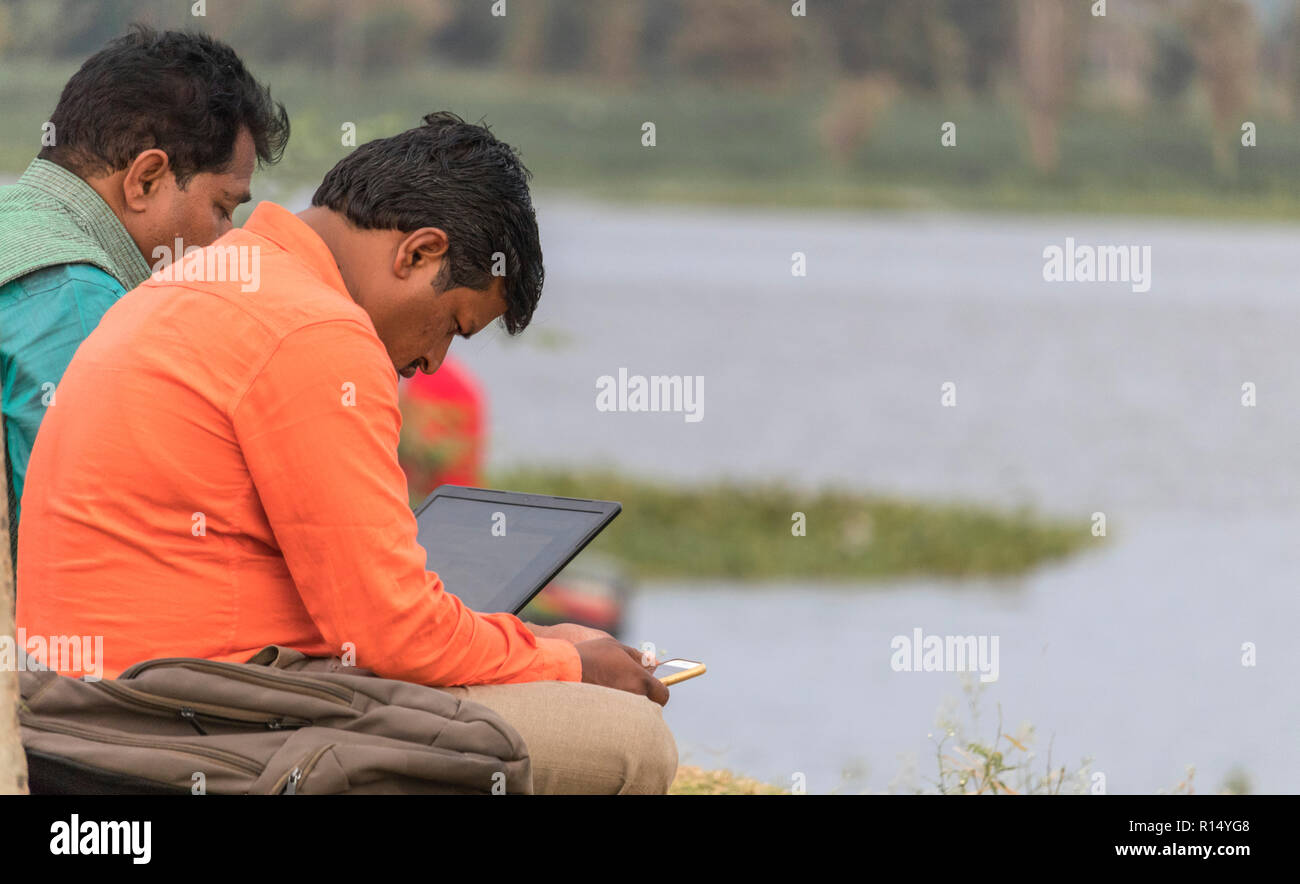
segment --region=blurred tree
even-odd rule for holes
[[[906,4],[889,0],[835,0],[825,5],[826,39],[839,76],[827,109],[818,121],[820,139],[833,160],[847,165],[868,140],[886,111],[904,90],[959,94],[974,89],[988,89],[995,69],[1004,64],[1009,44],[1010,0],[912,0]]]
[[[898,97],[900,89],[892,74],[885,72],[874,72],[855,76],[842,77],[837,83],[830,103],[818,121],[820,140],[834,162],[841,166],[848,166],[871,135],[878,122]]]
[[[1010,43],[1011,0],[831,0],[825,4],[824,19],[830,23],[830,41],[839,69],[854,76],[871,72],[887,72],[904,88],[928,90],[986,89],[994,70],[1004,63]]]
[[[453,12],[452,19],[433,36],[433,47],[438,55],[460,65],[476,67],[487,67],[500,61],[507,34],[499,18],[492,16],[477,4],[457,4],[452,7]]]
[[[1072,42],[1083,43],[1083,68],[1086,73],[1086,92],[1080,90],[1080,99],[1085,98],[1092,108],[1117,109],[1134,118],[1145,112],[1152,96],[1151,78],[1157,52],[1154,41],[1153,24],[1158,6],[1149,3],[1112,5],[1104,18],[1098,17],[1085,24],[1083,34],[1071,36]]]
[[[691,76],[740,84],[773,85],[787,82],[793,70],[799,19],[792,17],[788,0],[710,0],[683,5],[681,23],[674,36],[670,52],[674,69]]]
[[[327,12],[330,26],[326,31],[330,37],[330,72],[336,84],[343,84],[360,76],[364,51],[364,36],[360,20],[361,10],[349,4],[339,4],[322,0],[323,12]]]
[[[454,8],[450,0],[389,0],[384,5],[370,8],[359,23],[364,63],[366,70],[397,69],[420,65],[428,61],[436,34],[454,20]]]
[[[831,40],[838,66],[845,74],[856,78],[869,73],[887,73],[903,87],[931,89],[936,83],[933,59],[928,46],[927,23],[940,13],[939,4],[932,0],[898,3],[891,0],[836,0],[825,7],[825,18],[830,26]]]
[[[1165,102],[1175,101],[1183,95],[1194,79],[1196,71],[1196,60],[1186,30],[1176,25],[1163,22],[1154,29],[1152,36],[1154,57],[1149,73],[1148,85],[1154,97]]]
[[[1059,164],[1059,124],[1070,98],[1073,69],[1065,0],[1018,0],[1017,37],[1020,85],[1025,105],[1031,162],[1038,171],[1044,173],[1054,172]]]
[[[624,83],[634,80],[642,69],[641,59],[642,39],[646,24],[646,0],[606,0],[595,8],[593,15],[591,48],[594,71],[604,79]]]
[[[109,12],[120,12],[116,2],[102,6],[78,3],[73,0],[12,0],[7,7],[14,53],[58,58],[90,54],[103,43],[95,43],[95,33],[104,27],[103,20]]]
[[[1012,50],[1012,38],[1015,11],[1012,0],[947,0],[946,15],[960,31],[966,47],[966,84],[972,91],[983,92],[991,87],[996,71],[1006,65]]]
[[[0,5],[0,59],[2,59],[12,44],[13,38],[12,7],[8,6]]]
[[[1290,119],[1294,119],[1300,106],[1300,0],[1292,0],[1279,40],[1279,84],[1283,99],[1283,108],[1285,116]]]
[[[571,0],[558,0],[548,3],[548,14],[544,20],[543,42],[543,69],[552,72],[580,72],[589,62],[592,22],[596,16],[594,11],[604,6],[605,2],[590,4],[576,3]]]
[[[921,28],[932,74],[931,79],[934,87],[942,94],[947,96],[964,94],[967,90],[969,79],[969,46],[961,29],[947,16],[946,3],[941,0],[928,0],[923,4],[913,7],[922,13]]]
[[[1225,177],[1235,177],[1237,166],[1237,138],[1251,98],[1253,74],[1258,62],[1257,30],[1252,7],[1244,0],[1190,0],[1185,8],[1185,15],[1199,72],[1206,88],[1212,118],[1211,143],[1216,172]]]
[[[336,84],[348,83],[365,72],[421,65],[435,50],[435,39],[455,21],[459,7],[451,0],[392,0],[380,6],[369,7],[340,0],[287,0],[278,4],[244,4],[209,3],[203,28],[232,44],[249,63],[280,62],[296,63],[327,70]],[[480,9],[480,17],[491,18]]]
[[[506,62],[508,67],[515,72],[528,74],[541,72],[545,58],[545,30],[551,4],[548,0],[528,0],[528,2],[515,2],[507,17],[509,21],[509,34],[506,46]]]
[[[682,20],[681,7],[686,0],[653,0],[646,7],[643,33],[641,37],[641,59],[645,74],[654,77],[664,77],[672,74],[670,53],[673,37]]]

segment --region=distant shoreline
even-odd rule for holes
[[[1115,216],[1239,218],[1300,222],[1300,122],[1251,113],[1268,140],[1241,153],[1235,180],[1218,179],[1198,115],[1159,107],[1137,118],[1115,110],[1076,108],[1064,117],[1061,132],[1061,172],[1045,177],[1033,172],[1025,156],[1021,111],[1014,104],[985,98],[955,103],[924,95],[903,95],[871,122],[869,135],[847,160],[833,161],[818,136],[818,124],[830,95],[816,86],[774,93],[673,81],[628,88],[561,77],[520,79],[504,72],[437,69],[378,75],[338,84],[327,102],[321,96],[318,72],[291,66],[257,66],[291,114],[294,130],[283,162],[259,173],[255,183],[262,198],[280,199],[310,187],[351,147],[340,139],[340,122],[356,124],[356,143],[400,130],[434,107],[446,107],[473,119],[484,118],[499,135],[519,147],[538,191],[594,196],[609,202],[817,209],[1106,214]],[[2,62],[6,84],[6,123],[0,134],[0,169],[18,174],[39,147],[41,128],[74,64],[10,58]],[[960,147],[941,148],[936,120],[955,120],[961,131]],[[646,148],[638,141],[641,118],[659,120],[658,143]]]

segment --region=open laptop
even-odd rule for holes
[[[618,502],[559,497],[447,485],[442,485],[415,510],[419,543],[427,552],[427,569],[438,573],[446,589],[473,610],[486,613],[507,612],[517,615],[622,509]]]

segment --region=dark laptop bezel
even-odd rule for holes
[[[453,485],[442,485],[435,489],[414,511],[417,524],[422,513],[439,497],[443,497],[506,505],[593,513],[599,516],[598,520],[565,557],[510,613],[517,615],[621,512],[622,507],[620,502],[590,499],[572,498]],[[455,593],[455,587],[449,587],[448,591]]]

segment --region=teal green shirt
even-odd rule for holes
[[[0,381],[4,382],[0,405],[6,435],[5,454],[10,467],[10,544],[15,542],[21,496],[33,443],[46,409],[56,405],[55,389],[77,348],[115,301],[149,276],[151,268],[113,211],[87,182],[58,164],[38,158],[33,160],[16,183],[0,189]]]
[[[15,499],[20,502],[32,446],[47,408],[56,405],[55,389],[78,346],[96,326],[103,315],[126,291],[114,277],[90,264],[65,264],[40,269],[0,286],[0,379],[3,383],[2,410]]]

